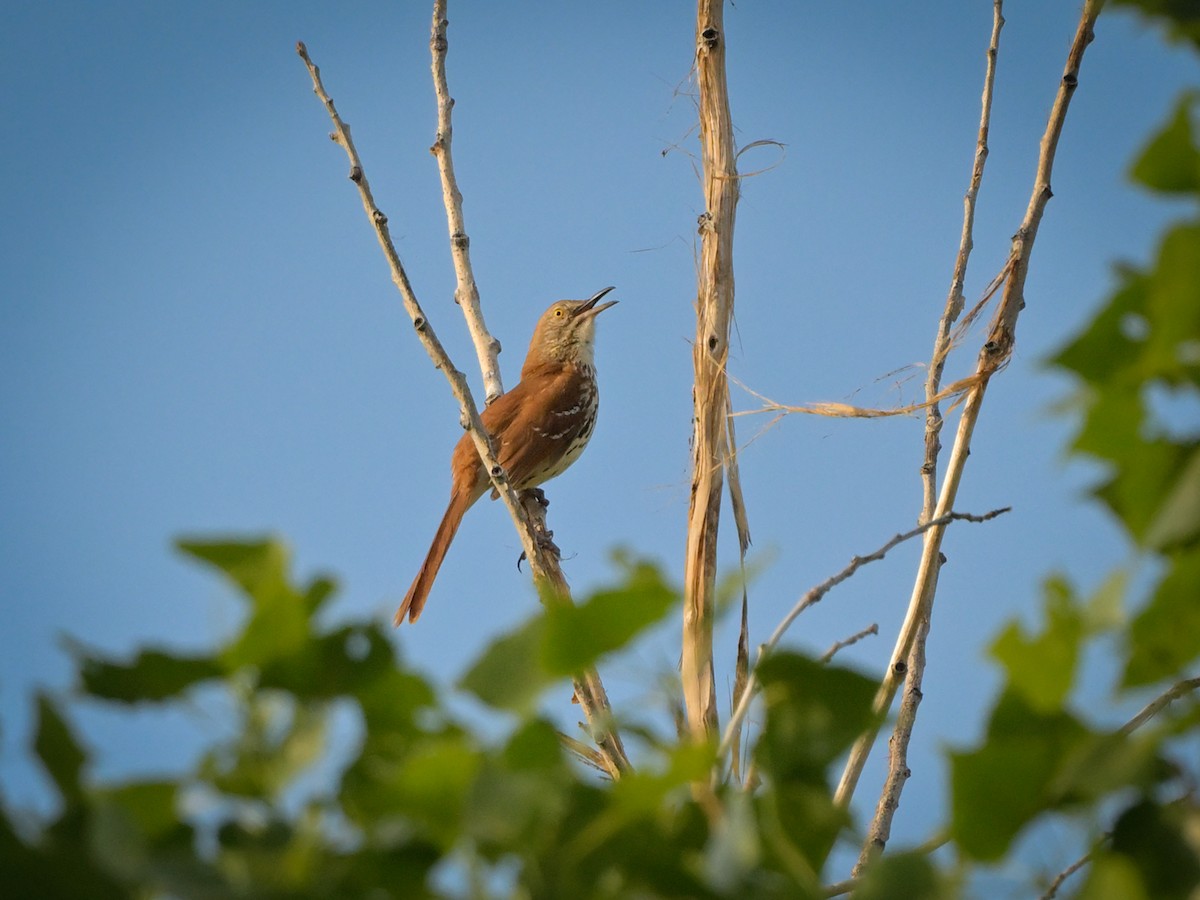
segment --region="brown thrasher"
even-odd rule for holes
[[[538,320],[521,372],[521,382],[493,402],[480,414],[495,454],[514,490],[531,489],[564,472],[581,454],[593,432],[598,410],[599,398],[594,361],[595,316],[618,301],[598,302],[614,288],[607,287],[586,300],[561,300],[551,305]],[[459,440],[451,456],[452,485],[450,501],[426,557],[394,619],[394,624],[418,620],[435,578],[466,511],[483,496],[491,484],[469,433]]]

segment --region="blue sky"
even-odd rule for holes
[[[0,312],[0,586],[7,617],[0,639],[0,786],[17,803],[38,803],[46,788],[26,753],[32,686],[67,689],[72,674],[63,634],[118,655],[146,642],[201,649],[237,625],[238,606],[208,574],[184,563],[169,549],[172,536],[277,533],[289,540],[299,573],[332,572],[343,586],[333,615],[390,617],[424,554],[448,495],[447,453],[460,432],[450,392],[413,337],[294,43],[304,39],[348,123],[419,297],[458,365],[479,380],[456,306],[435,164],[426,3],[11,3],[0,14],[0,103],[10,130],[0,171],[5,205]],[[456,100],[454,152],[486,317],[502,344],[506,384],[514,384],[534,320],[549,302],[615,284],[621,304],[602,318],[598,351],[603,397],[599,429],[581,462],[547,491],[568,577],[581,593],[611,578],[608,547],[630,545],[680,578],[687,496],[695,219],[702,212],[690,81],[694,8],[689,4],[454,4],[451,9],[449,80]],[[726,11],[730,92],[739,143],[781,141],[742,157],[742,171],[770,169],[745,181],[736,230],[737,328],[731,373],[773,399],[894,405],[915,399],[948,285],[975,138],[991,2],[946,2],[912,7],[740,2]],[[1062,570],[1089,588],[1130,551],[1083,490],[1096,473],[1062,458],[1070,426],[1047,412],[1068,386],[1039,362],[1085,322],[1110,286],[1113,262],[1145,260],[1172,208],[1126,184],[1127,163],[1198,66],[1122,13],[1103,16],[1072,105],[1029,278],[1015,359],[990,388],[957,505],[974,513],[1011,504],[1015,512],[988,525],[957,526],[948,537],[911,781],[897,834],[919,840],[934,823],[943,788],[933,753],[974,736],[995,676],[984,649],[1003,621],[1036,610],[1041,578]],[[765,420],[741,418],[742,471],[756,552],[773,560],[752,588],[752,641],[759,642],[806,589],[914,522],[920,503],[921,420],[841,421],[795,416],[758,435]],[[1028,200],[1038,143],[1077,16],[1077,3],[1008,3],[968,298],[975,298],[1000,267]],[[419,625],[396,634],[407,656],[447,685],[486,643],[527,616],[537,601],[513,565],[520,546],[499,504],[481,504],[468,515]],[[815,652],[873,622],[894,635],[914,576],[915,544],[857,576],[794,626],[790,640]],[[80,711],[104,775],[180,764],[213,718]],[[663,701],[653,680],[673,670],[676,628],[602,671],[616,705],[649,716]],[[892,647],[887,636],[862,643],[845,657],[878,671]],[[873,803],[883,764],[875,754],[859,792]],[[719,633],[718,654],[732,660],[735,634]],[[950,373],[964,373],[975,356],[972,342]],[[736,539],[728,532],[722,564],[735,563]]]

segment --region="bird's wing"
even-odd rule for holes
[[[594,424],[595,403],[580,393],[591,389],[593,383],[572,367],[564,367],[535,379],[523,379],[510,394],[516,395],[503,411],[505,420],[502,426],[498,421],[494,433],[499,438],[498,457],[512,484],[519,489],[534,487],[561,473],[582,449],[582,445]],[[494,403],[495,408],[509,394]]]

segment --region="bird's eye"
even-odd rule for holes
[[[556,318],[562,318],[565,313],[563,307],[555,307],[554,314]]]

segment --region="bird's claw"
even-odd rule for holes
[[[539,548],[546,552],[553,554],[557,558],[561,558],[561,550],[557,546],[552,539],[553,535],[553,531],[546,531],[536,533],[536,541]],[[527,555],[523,550],[517,560],[517,569],[521,572],[521,564],[528,559]]]
[[[537,502],[542,508],[548,508],[549,504],[549,501],[546,497],[544,491],[540,488],[535,487],[526,489],[525,494]]]

